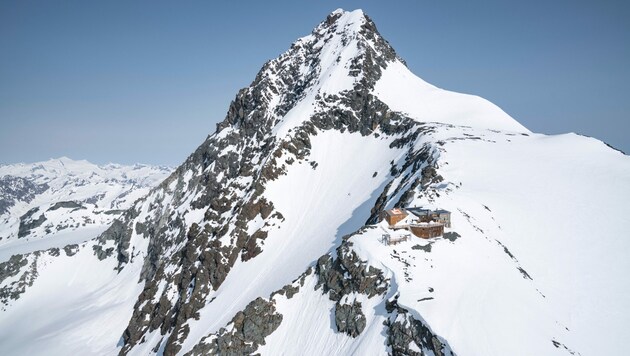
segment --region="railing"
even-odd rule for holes
[[[429,228],[431,227],[444,226],[447,224],[439,222],[435,222],[433,223],[416,223],[397,225],[390,225],[389,228],[394,230],[407,229],[414,227]]]
[[[383,244],[390,245],[395,245],[399,243],[407,241],[410,239],[410,235],[408,234],[398,237],[396,237],[392,238],[390,234],[385,234],[381,236],[381,241]]]

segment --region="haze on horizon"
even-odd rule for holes
[[[333,10],[362,8],[415,74],[438,87],[484,97],[500,107],[532,131],[551,134],[573,132],[596,137],[626,152],[630,152],[628,112],[630,108],[627,85],[630,81],[630,4],[616,1],[570,1],[509,3],[493,0],[482,4],[405,1],[390,5],[374,1],[365,2],[351,1],[299,3],[286,1],[221,4],[198,1],[188,2],[186,7],[166,2],[122,2],[90,3],[75,0],[56,4],[41,1],[0,3],[0,146],[0,163],[32,162],[63,156],[99,163],[138,163],[178,165],[215,129],[239,89],[249,84],[264,62],[284,52],[294,40],[305,35]]]

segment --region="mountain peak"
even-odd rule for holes
[[[373,21],[360,8],[352,11],[346,11],[342,9],[337,9],[328,15],[325,20],[318,25],[312,32],[311,35],[299,39],[296,43],[306,40],[312,40],[314,35],[327,35],[325,40],[329,41],[338,36],[346,37],[346,39],[355,39],[359,42],[363,42],[358,46],[367,45],[375,50],[378,43],[373,43],[369,44],[365,42],[384,42],[385,46],[380,49],[384,49],[388,52],[393,52],[392,48],[382,37],[379,33]],[[350,45],[352,41],[346,40],[343,45]]]
[[[280,130],[276,127],[278,123],[290,121],[297,125],[309,117],[301,115],[299,107],[306,109],[315,104],[316,98],[330,95],[334,96],[358,90],[357,85],[362,82],[361,88],[371,89],[380,76],[382,70],[391,62],[398,61],[404,64],[389,44],[378,32],[375,25],[361,10],[347,11],[339,9],[329,14],[310,34],[295,41],[288,50],[276,58],[266,62],[250,86],[240,91],[231,105],[225,120],[216,126],[218,131],[230,126],[240,129],[241,134],[251,135],[260,130],[266,131],[273,128],[276,133],[286,133],[293,125],[285,125]],[[297,120],[291,120],[291,116],[300,116]]]
[[[354,103],[354,111],[366,105],[359,103],[369,96],[374,103],[380,101],[393,111],[417,121],[469,126],[498,130],[530,132],[495,105],[479,97],[445,91],[425,82],[410,72],[405,63],[386,40],[381,36],[372,20],[361,10],[348,11],[337,9],[328,15],[310,34],[295,41],[287,51],[264,65],[250,86],[240,91],[228,110],[227,118],[217,126],[217,132],[229,127],[237,130],[239,135],[267,137],[270,133],[278,137],[283,137],[318,113],[330,109],[331,100],[338,102],[343,97],[345,101]]]
[[[357,9],[352,11],[346,11],[340,8],[328,15],[325,21],[320,24],[320,26],[330,26],[336,24],[351,24],[354,25],[348,28],[358,30],[364,23],[365,23],[369,20],[361,9]]]

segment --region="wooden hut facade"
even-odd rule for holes
[[[415,236],[426,239],[442,236],[444,233],[444,224],[440,223],[429,223],[425,224],[411,224],[409,227],[410,230]]]

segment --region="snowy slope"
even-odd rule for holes
[[[115,260],[99,261],[94,258],[89,241],[86,247],[76,251],[67,252],[62,249],[59,254],[49,251],[27,255],[29,270],[33,265],[37,274],[36,281],[23,295],[9,306],[0,306],[0,327],[3,331],[0,335],[0,348],[5,355],[56,355],[73,354],[112,355],[117,353],[116,347],[121,337],[120,332],[130,317],[134,302],[141,288],[137,283],[137,276],[141,266],[131,266],[119,274],[113,269],[116,265]],[[9,284],[10,280],[2,284]]]
[[[399,60],[389,64],[374,88],[375,95],[389,106],[393,110],[405,113],[413,119],[423,122],[436,122],[462,126],[529,133],[527,129],[496,106],[490,102],[477,96],[452,92],[438,88],[424,81],[416,76]]]
[[[264,250],[257,258],[247,263],[237,264],[216,294],[216,299],[201,311],[201,322],[191,322],[190,345],[206,334],[217,331],[252,300],[260,296],[267,296],[291,281],[305,270],[324,253],[339,244],[342,236],[353,232],[364,224],[379,193],[387,182],[387,167],[392,158],[402,158],[402,150],[389,150],[390,140],[371,137],[363,137],[357,133],[345,135],[334,131],[319,133],[310,141],[313,147],[308,160],[317,164],[314,169],[310,163],[295,164],[289,167],[287,174],[269,184],[265,195],[283,215],[286,220],[276,229],[272,229],[264,242]],[[238,282],[244,280],[251,281],[245,286]],[[339,172],[353,172],[340,176]]]
[[[500,229],[492,236],[506,245],[533,279],[533,283],[545,296],[558,321],[571,330],[570,343],[583,354],[614,354],[623,349],[622,340],[629,336],[627,326],[630,321],[630,305],[626,297],[630,291],[630,282],[621,271],[629,270],[630,264],[623,251],[629,247],[625,237],[629,226],[623,212],[630,193],[630,163],[628,157],[608,147],[600,141],[572,134],[553,136],[540,135],[507,137],[499,134],[485,133],[482,137],[485,141],[461,141],[449,145],[443,158],[449,165],[442,170],[446,179],[456,179],[463,182],[460,195],[472,201],[468,208],[458,201],[458,210],[475,212],[481,221],[481,209],[472,202],[488,206],[491,211],[486,213]],[[590,341],[595,334],[610,340],[603,345]]]
[[[80,353],[145,355],[264,354],[342,355],[347,354],[521,355],[618,354],[625,350],[630,310],[626,298],[630,285],[622,273],[630,267],[623,255],[630,243],[622,238],[629,227],[622,204],[630,197],[630,159],[596,140],[571,134],[554,136],[533,134],[494,105],[480,98],[438,89],[413,76],[363,12],[336,10],[309,35],[296,41],[288,51],[263,66],[251,86],[240,91],[215,131],[171,176],[129,208],[97,238],[78,245],[15,257],[0,266],[1,344],[8,354]],[[416,239],[388,247],[379,242],[383,233],[397,234],[375,219],[382,210],[395,206],[426,206],[451,210],[453,225],[444,238]],[[46,296],[52,296],[52,313],[33,313],[46,308]],[[102,337],[98,325],[107,325],[107,337]],[[29,319],[36,328],[19,321]]]

